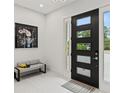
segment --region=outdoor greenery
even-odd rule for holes
[[[110,28],[106,26],[104,26],[104,50],[110,50]],[[77,50],[90,50],[90,43],[78,43],[77,46]],[[85,31],[81,31],[77,32],[77,36],[78,38],[89,37],[91,36],[90,31],[91,30],[87,30]]]
[[[90,37],[91,36],[90,31],[91,30],[87,30],[83,31],[77,31],[77,37],[79,38]],[[90,50],[90,43],[78,43],[77,46],[77,50]]]
[[[84,31],[77,31],[77,37],[80,38],[86,37],[90,37],[90,30],[86,30]]]
[[[77,43],[77,50],[90,50],[91,48],[90,47],[90,43]]]
[[[104,26],[104,50],[110,50],[110,29],[108,27]]]

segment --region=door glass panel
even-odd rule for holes
[[[76,45],[77,49],[78,50],[91,50],[91,43],[77,43],[77,47]]]
[[[91,30],[86,30],[82,31],[77,31],[77,38],[80,38],[91,37]]]
[[[90,75],[91,71],[89,69],[85,69],[83,68],[77,67],[77,73],[81,75],[87,76],[88,77],[92,77],[90,76],[91,74]]]
[[[76,25],[79,26],[84,25],[91,24],[91,16],[87,16],[89,17],[85,17],[83,18],[77,19],[77,21]]]
[[[77,55],[77,62],[87,63],[90,64],[91,62],[91,57],[89,56],[85,56]]]

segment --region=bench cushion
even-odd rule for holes
[[[17,67],[20,71],[20,74],[23,73],[37,69],[42,68],[43,64],[37,64],[33,65],[29,65],[31,66],[27,68],[23,68]]]

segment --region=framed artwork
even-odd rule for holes
[[[38,48],[38,27],[37,26],[33,26],[19,23],[15,23],[15,48]]]

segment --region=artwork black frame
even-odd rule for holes
[[[38,48],[38,27],[36,26],[29,25],[20,23],[15,23],[15,48]]]

